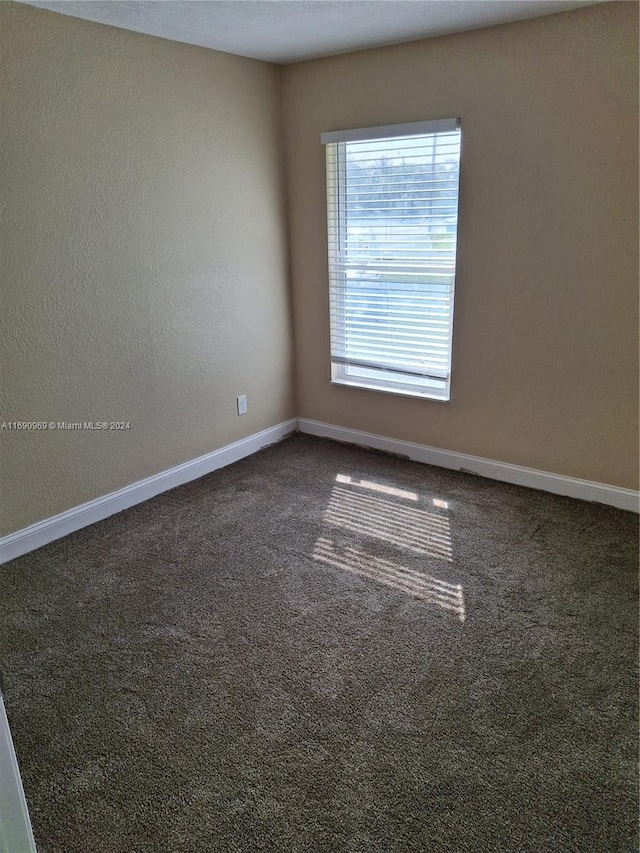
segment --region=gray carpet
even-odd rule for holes
[[[629,513],[515,487],[306,436],[297,437],[52,544],[0,568],[0,653],[5,701],[40,852],[286,853],[386,853],[463,851],[618,853],[636,850],[636,675],[637,517]]]

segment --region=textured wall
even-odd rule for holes
[[[284,110],[290,208],[298,414],[349,427],[554,472],[632,488],[638,487],[638,60],[638,8],[636,3],[607,3],[541,19],[299,64],[284,69]],[[462,116],[463,128],[458,270],[454,332],[452,400],[447,404],[330,385],[324,157],[319,135],[323,131],[452,116]]]
[[[2,534],[7,533],[212,450],[292,416],[292,372],[285,222],[281,174],[280,71],[267,64],[136,34],[24,6],[0,2],[3,62],[2,109],[2,385],[0,420],[82,421],[86,420],[131,421],[129,432],[2,432]],[[247,393],[250,413],[238,418],[235,397]]]
[[[1,378],[0,420],[130,420],[130,431],[101,433],[0,432],[3,535],[296,415],[637,489],[638,371],[637,6],[611,3],[538,20],[291,66],[283,71],[297,364],[298,412],[292,406],[290,321],[281,170],[279,70],[261,63],[135,34],[15,4],[0,3],[3,67],[2,87]],[[453,115],[463,116],[464,144],[452,402],[443,404],[331,386],[329,379],[324,162],[320,131]],[[236,417],[236,394],[248,393],[249,415]]]

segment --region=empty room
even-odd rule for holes
[[[0,237],[0,853],[632,853],[638,846],[638,556],[639,470],[638,3],[540,0],[253,0],[41,2],[0,2],[2,199]]]

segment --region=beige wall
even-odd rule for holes
[[[638,372],[637,5],[606,4],[538,20],[290,66],[284,69],[8,3],[0,3],[3,65],[2,98],[1,364],[0,420],[130,420],[130,431],[102,433],[0,432],[3,535],[297,415],[417,442],[637,489]],[[462,116],[464,136],[452,401],[444,404],[330,385],[329,368],[324,163],[320,131],[456,115]],[[281,175],[281,77],[283,82],[298,398],[294,409],[285,216]],[[237,418],[234,397],[248,393],[250,414]]]
[[[536,20],[298,64],[284,69],[284,105],[294,306],[298,415],[326,422],[544,470],[631,488],[638,488],[638,97],[637,78],[638,8],[636,3],[609,3]],[[453,116],[461,116],[463,132],[457,288],[454,330],[452,401],[446,404],[330,385],[327,280],[323,131]]]
[[[280,70],[266,64],[128,32],[32,8],[0,2],[4,80],[2,86],[3,221],[0,241],[2,297],[2,393],[0,420],[122,420],[131,422],[131,431],[119,433],[2,433],[2,534],[7,533],[219,447],[293,416],[290,318],[281,165]],[[236,394],[248,394],[249,414],[236,416]]]

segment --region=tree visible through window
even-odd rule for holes
[[[461,134],[457,118],[424,123],[326,133],[321,139],[326,144],[332,377],[334,382],[444,400],[449,400],[457,230],[458,194]]]

